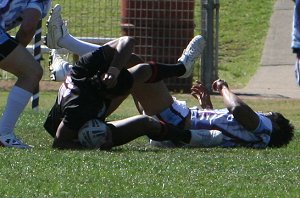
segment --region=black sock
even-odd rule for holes
[[[182,63],[172,64],[164,64],[160,63],[150,62],[149,65],[150,65],[152,70],[152,74],[150,78],[145,82],[148,83],[152,83],[160,81],[167,78],[173,77],[177,77],[182,76],[185,72],[186,71],[185,67]]]
[[[191,132],[188,130],[180,129],[170,124],[166,123],[160,121],[162,128],[159,137],[148,137],[151,139],[158,141],[171,140],[171,141],[179,143],[179,142],[189,144],[190,142],[191,136]]]

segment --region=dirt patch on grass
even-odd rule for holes
[[[41,82],[40,80],[40,91],[58,91],[59,88],[61,84],[61,82],[57,82],[49,81],[42,80]],[[0,89],[3,90],[7,90],[7,91],[11,89],[11,87],[15,84],[15,80],[0,80]]]

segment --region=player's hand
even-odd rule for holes
[[[112,88],[116,85],[119,73],[120,73],[120,70],[118,68],[114,67],[109,67],[108,71],[102,75],[102,81],[107,87],[108,88]]]
[[[196,83],[192,86],[191,91],[191,95],[196,98],[199,102],[200,106],[204,109],[212,109],[213,107],[212,103],[211,103],[209,91],[207,89],[200,81],[196,81]]]
[[[212,89],[215,91],[218,91],[218,93],[221,89],[222,91],[223,86],[227,87],[228,89],[228,85],[226,81],[221,79],[217,79],[219,80],[214,81],[212,85]]]
[[[204,85],[199,81],[195,81],[197,82],[192,86],[191,91],[191,95],[197,99],[199,100],[200,99],[204,96],[202,95],[208,95],[208,91]]]

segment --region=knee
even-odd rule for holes
[[[43,70],[41,66],[39,66],[41,65],[37,63],[33,70],[28,72],[30,72],[30,74],[29,75],[32,80],[36,83],[38,83],[42,78],[43,74]]]
[[[147,115],[139,115],[140,122],[143,123],[144,129],[146,131],[158,131],[156,130],[160,129],[160,126],[159,121],[152,117]]]
[[[27,84],[33,86],[37,85],[41,79],[43,75],[43,70],[41,66],[37,62],[35,63],[25,70],[24,70],[17,75],[18,79],[23,82],[24,80],[26,83]]]

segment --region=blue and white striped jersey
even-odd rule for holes
[[[28,8],[33,8],[39,10],[43,18],[46,16],[51,6],[51,0],[1,0],[0,3],[0,28],[5,30],[7,31],[21,24],[23,11]]]
[[[266,117],[259,113],[257,113],[260,119],[260,123],[258,127],[253,131],[249,131],[236,121],[232,114],[226,109],[208,110],[199,109],[196,107],[191,108],[191,129],[204,129],[217,130],[221,131],[224,136],[222,144],[219,146],[226,147],[235,147],[239,146],[257,148],[266,148],[270,140],[270,136],[272,132],[272,123],[270,119]]]

